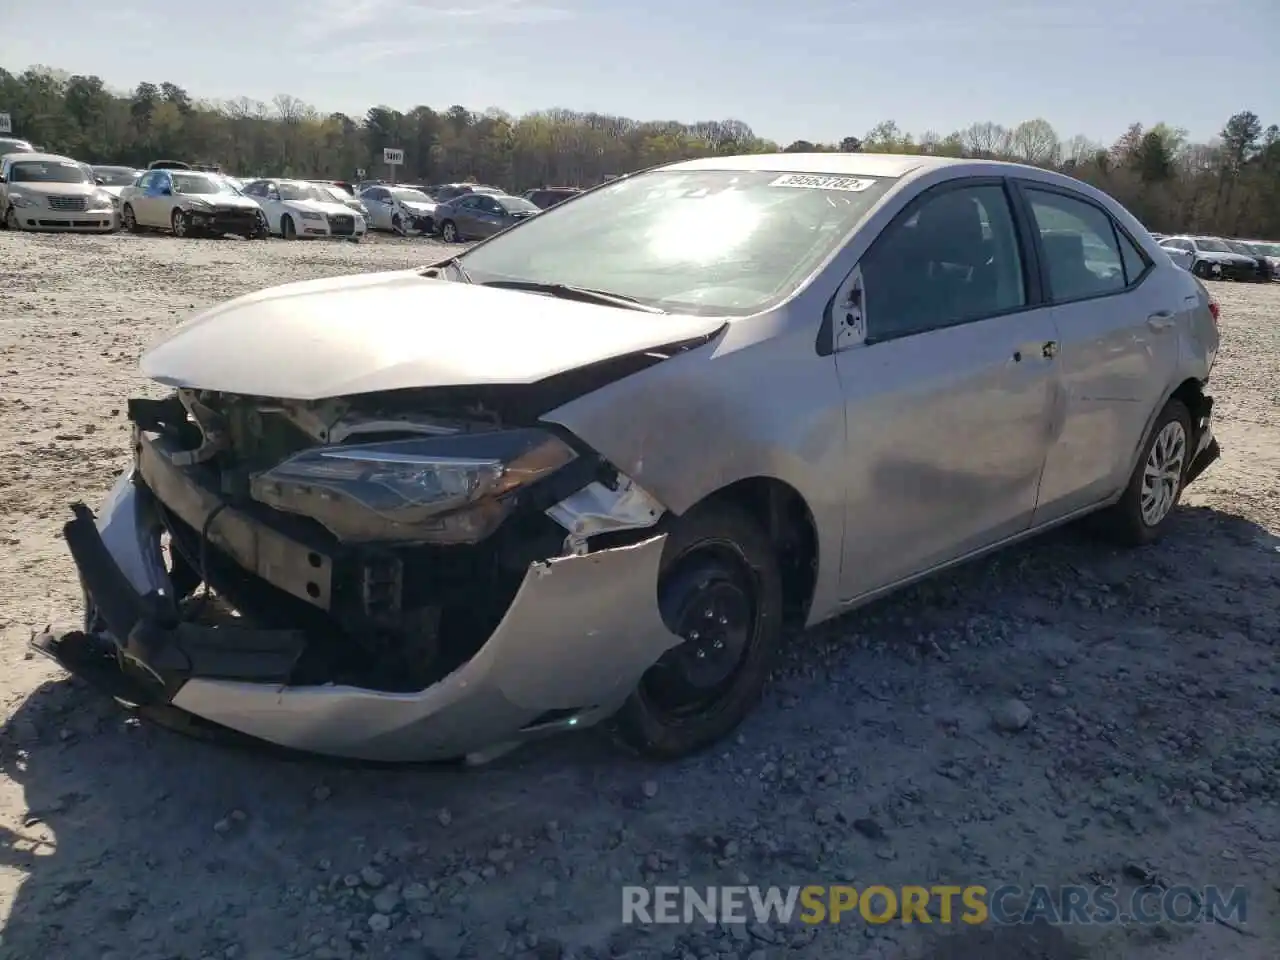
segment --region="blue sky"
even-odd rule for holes
[[[1230,113],[1251,108],[1267,123],[1280,121],[1280,0],[1026,0],[645,0],[222,0],[193,4],[160,0],[39,0],[9,4],[0,21],[0,66],[19,71],[33,62],[100,76],[111,86],[125,89],[144,79],[176,82],[196,97],[224,99],[243,95],[268,102],[276,93],[290,93],[323,110],[361,114],[370,104],[499,107],[515,113],[556,106],[650,119],[742,119],[761,135],[782,141],[860,136],[882,119],[895,119],[904,130],[946,132],[984,119],[1006,124],[1043,115],[1065,139],[1078,133],[1109,142],[1133,122],[1167,121],[1201,139],[1214,136]]]

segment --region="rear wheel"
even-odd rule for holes
[[[781,579],[774,547],[750,516],[734,505],[706,505],[679,518],[669,532],[660,569],[658,599],[661,616],[668,629],[684,641],[667,651],[647,672],[613,720],[620,739],[642,755],[670,760],[692,753],[717,742],[738,726],[759,700],[781,640]]]
[[[1180,499],[1187,470],[1193,455],[1191,417],[1186,407],[1180,400],[1170,400],[1157,418],[1144,445],[1142,454],[1120,501],[1100,516],[1109,534],[1122,545],[1139,546],[1153,542],[1163,535],[1169,518]]]

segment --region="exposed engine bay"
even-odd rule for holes
[[[138,477],[152,491],[167,540],[166,560],[176,599],[186,618],[304,632],[306,645],[287,677],[291,685],[334,683],[390,692],[420,691],[456,670],[480,649],[504,617],[532,563],[636,541],[664,514],[664,508],[594,452],[520,411],[438,391],[412,391],[318,401],[286,401],[184,389],[163,400],[130,400]]]

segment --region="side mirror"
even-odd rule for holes
[[[105,178],[101,177],[95,177],[95,183],[100,186],[106,184]]]

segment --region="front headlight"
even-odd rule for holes
[[[113,196],[109,193],[105,191],[99,191],[91,196],[91,208],[96,209],[104,209],[113,206]]]
[[[12,194],[10,197],[10,204],[16,208],[25,208],[31,206],[31,202],[30,199],[20,194]]]
[[[298,211],[298,215],[302,220],[315,221],[321,221],[325,220],[325,216],[319,213],[308,211]]]
[[[472,543],[484,539],[500,525],[514,505],[514,492],[554,472],[577,457],[575,451],[551,433],[536,429],[518,429],[409,439],[357,445],[316,447],[295,455],[252,479],[250,489],[253,499],[282,511],[311,517],[344,542],[398,541],[403,542]]]

